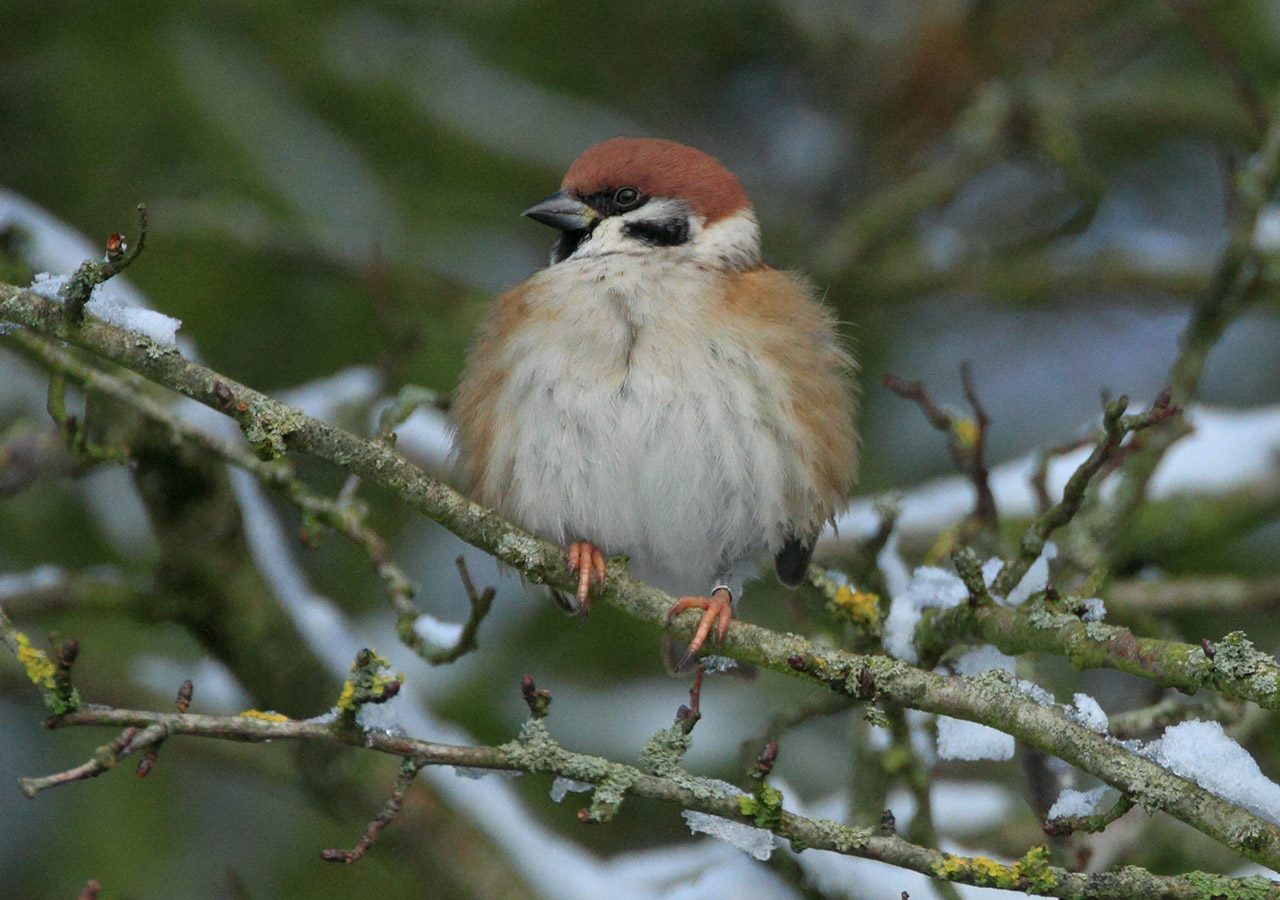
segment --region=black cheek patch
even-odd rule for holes
[[[687,217],[675,217],[667,219],[628,222],[625,227],[625,235],[655,246],[674,246],[686,243],[689,239],[689,223]]]

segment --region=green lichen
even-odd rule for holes
[[[784,799],[782,792],[760,781],[753,795],[744,795],[737,798],[741,815],[752,820],[757,827],[773,830],[780,826]]]
[[[1243,631],[1233,631],[1217,642],[1213,663],[1214,668],[1221,673],[1235,679],[1248,679],[1269,664],[1273,663],[1273,657],[1258,651]]]
[[[287,451],[289,436],[301,430],[306,425],[306,417],[300,412],[268,402],[259,402],[251,404],[238,404],[234,409],[234,414],[258,458],[266,460],[277,459]]]
[[[1048,893],[1057,885],[1057,879],[1050,866],[1050,852],[1047,846],[1039,845],[1029,849],[1025,855],[1013,866],[1013,871],[1020,884],[1027,893],[1036,894]]]
[[[619,810],[625,798],[626,794],[634,783],[637,775],[634,771],[620,767],[598,784],[592,795],[592,801],[582,819],[587,824],[597,824],[609,821]]]
[[[1218,898],[1222,900],[1274,900],[1277,894],[1274,882],[1257,876],[1239,878],[1194,871],[1181,876],[1196,889],[1199,896]]]
[[[640,759],[643,768],[652,774],[663,777],[672,777],[678,774],[685,774],[679,763],[692,744],[692,736],[677,724],[655,733],[641,750]]]

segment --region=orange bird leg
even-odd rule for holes
[[[699,609],[703,611],[693,638],[684,657],[676,667],[677,671],[683,670],[693,659],[704,644],[714,625],[716,641],[723,641],[733,616],[732,595],[727,588],[720,587],[713,590],[711,596],[688,596],[680,598],[667,613],[666,619],[669,623],[677,616],[690,609]]]
[[[585,616],[589,610],[590,602],[590,591],[593,579],[597,586],[603,585],[606,575],[606,564],[604,555],[590,541],[577,541],[570,544],[568,550],[568,567],[570,572],[576,572],[578,576],[578,584],[575,597],[579,611],[576,615]]]

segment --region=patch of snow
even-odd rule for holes
[[[1103,785],[1088,791],[1080,791],[1072,789],[1064,789],[1051,807],[1047,816],[1048,820],[1065,817],[1077,817],[1091,815],[1099,809],[1102,799],[1109,791],[1116,792],[1107,785]]]
[[[46,299],[61,302],[60,292],[70,279],[69,275],[56,275],[49,272],[41,272],[36,275],[28,290]]]
[[[1014,738],[989,726],[946,716],[939,716],[937,723],[937,753],[943,759],[966,760],[1007,760],[1012,758],[1015,748]]]
[[[1037,703],[1042,706],[1053,706],[1056,702],[1053,696],[1046,690],[1037,684],[1027,679],[1018,679],[1014,682],[1018,689],[1029,696]]]
[[[947,608],[956,606],[968,600],[968,591],[958,576],[941,568],[922,566],[914,571],[904,586],[894,593],[892,582],[890,588],[892,599],[890,610],[885,622],[884,647],[894,657],[912,663],[918,662],[918,654],[914,642],[914,633],[925,608]],[[886,582],[890,581],[886,570]]]
[[[1008,597],[1004,601],[1006,605],[1014,607],[1022,605],[1032,594],[1044,590],[1049,580],[1049,563],[1056,558],[1058,551],[1056,545],[1052,542],[1047,542],[1041,554],[1030,567],[1020,581],[1009,593]]]
[[[877,557],[877,566],[880,570],[884,578],[887,590],[891,598],[906,594],[910,577],[909,571],[899,551],[899,538],[896,530],[889,536]],[[879,519],[878,513],[874,519],[878,528]]]
[[[413,629],[416,636],[431,646],[439,648],[451,648],[457,645],[464,629],[463,624],[445,622],[428,613],[423,613],[414,621]]]
[[[1095,699],[1085,693],[1075,693],[1073,697],[1073,708],[1068,711],[1068,717],[1087,728],[1100,734],[1106,734],[1109,726],[1108,716]]]
[[[996,557],[992,557],[985,562],[982,567],[982,574],[985,585],[990,588],[999,572],[1004,565],[1004,561],[1000,558]]]
[[[407,735],[398,714],[402,702],[399,706],[393,706],[394,700],[378,704],[365,704],[359,707],[356,716],[356,723],[364,731],[379,731],[393,736],[402,737]]]
[[[1189,720],[1166,728],[1161,738],[1144,747],[1145,755],[1176,774],[1191,780],[1207,790],[1272,822],[1280,824],[1280,786],[1266,777],[1250,754],[1225,732],[1220,723],[1213,721]]]
[[[49,565],[42,565],[22,573],[0,574],[0,600],[4,600],[54,589],[60,584],[66,575],[65,570],[59,566]]]
[[[1105,618],[1106,614],[1106,610],[1104,602],[1101,598],[1086,598],[1080,601],[1085,610],[1081,616],[1082,621],[1087,622],[1102,622]]]
[[[145,336],[162,347],[177,348],[177,332],[183,322],[177,319],[156,311],[126,304],[120,296],[104,290],[112,285],[108,282],[95,288],[84,310],[88,315],[106,323]]]
[[[720,817],[696,811],[686,810],[681,814],[692,832],[707,834],[732,845],[758,860],[765,861],[771,857],[775,846],[775,837],[772,832]]]
[[[144,335],[161,346],[177,347],[176,334],[182,321],[139,305],[134,294],[121,288],[114,279],[95,286],[85,307],[85,312],[90,316],[108,324]],[[31,291],[47,299],[62,302],[60,292],[72,276],[43,272],[36,275],[30,287]]]

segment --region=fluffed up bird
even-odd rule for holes
[[[821,528],[845,502],[856,473],[854,363],[838,337],[835,322],[806,277],[770,268],[762,259],[760,231],[751,203],[736,177],[708,154],[670,140],[619,137],[591,146],[571,165],[558,192],[523,213],[560,231],[549,265],[500,298],[470,350],[454,405],[459,479],[472,496],[537,536],[566,546],[579,583],[571,607],[585,614],[593,586],[604,578],[607,556],[626,554],[632,574],[679,597],[668,618],[694,608],[703,611],[684,663],[700,650],[712,630],[723,640],[745,579],[754,575],[764,554],[773,554],[778,579],[792,587],[803,579]]]

